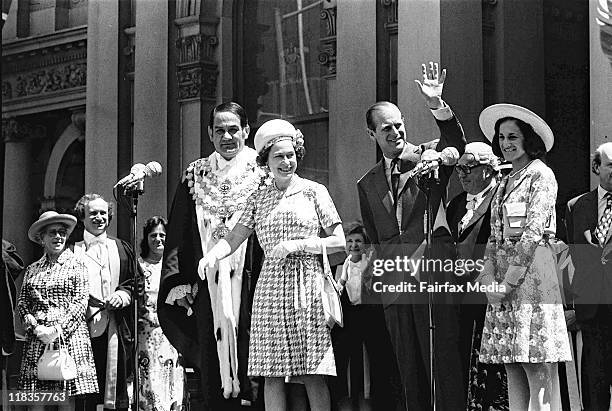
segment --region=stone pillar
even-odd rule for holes
[[[137,0],[134,67],[134,115],[133,138],[133,162],[145,164],[150,161],[159,161],[165,175],[167,166],[167,57],[167,30],[163,30],[168,21],[168,3],[161,1]],[[145,193],[141,198],[139,205],[137,227],[142,227],[146,219],[153,215],[168,216],[166,185],[164,175],[145,180]],[[159,28],[153,30],[149,28]]]
[[[421,64],[431,61],[440,63],[442,68],[447,68],[447,81],[444,88],[443,98],[449,103],[463,123],[468,140],[480,140],[477,122],[477,117],[482,107],[482,33],[481,1],[430,0],[428,1],[398,1],[398,105],[405,117],[407,138],[411,143],[421,143],[439,137],[439,132],[429,110],[426,106],[414,81],[422,78]]]
[[[590,0],[589,17],[590,38],[589,42],[590,54],[590,141],[591,153],[602,143],[612,141],[612,119],[610,115],[612,104],[612,2],[605,0]],[[595,188],[598,183],[597,176],[591,174],[591,186]]]
[[[33,247],[27,236],[27,230],[37,216],[32,214],[32,207],[33,201],[30,180],[30,150],[31,144],[28,137],[31,133],[30,128],[16,119],[2,120],[2,136],[5,143],[3,217],[3,230],[2,237],[15,245],[25,262],[31,262],[33,257],[32,252]]]
[[[180,153],[181,170],[185,168],[189,163],[202,156],[210,154],[214,149],[208,137],[207,131],[208,117],[211,109],[216,105],[218,68],[216,50],[218,44],[217,29],[219,19],[216,17],[216,10],[202,9],[198,15],[193,15],[177,18],[175,22],[179,32],[175,47],[176,59],[176,76],[179,107]],[[183,3],[177,1],[177,8]]]
[[[118,111],[118,2],[106,1],[90,1],[88,12],[88,22],[87,67],[86,123],[85,146],[85,192],[98,192],[108,200],[113,199],[112,188],[117,179]],[[116,225],[112,223],[108,232],[113,235],[116,233]]]
[[[324,61],[329,58],[335,59],[336,78],[329,81],[329,189],[342,219],[347,222],[360,218],[359,202],[357,194],[356,183],[359,178],[376,163],[376,144],[369,139],[366,132],[365,113],[368,107],[376,101],[376,5],[374,1],[337,0],[337,60],[335,50],[326,52],[322,57]]]

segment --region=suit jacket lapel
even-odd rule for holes
[[[385,209],[389,212],[389,214],[395,218],[395,213],[391,191],[389,187],[385,173],[384,164],[384,160],[381,160],[375,167],[372,171],[373,176],[376,182],[375,188]]]

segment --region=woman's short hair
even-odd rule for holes
[[[370,244],[370,239],[364,226],[359,222],[354,222],[347,227],[345,234],[348,238],[348,236],[354,234],[358,234],[362,236],[365,244]]]
[[[242,106],[237,103],[233,102],[226,102],[218,105],[211,111],[209,119],[209,123],[208,127],[213,128],[215,115],[220,112],[229,112],[237,116],[240,120],[240,124],[242,128],[246,127],[248,124],[248,119],[246,110]]]
[[[148,243],[148,236],[157,226],[161,224],[166,232],[168,222],[164,217],[160,216],[153,216],[146,221],[143,230],[143,237],[141,241],[140,246],[141,251],[140,255],[142,258],[146,258],[150,251]]]
[[[499,131],[501,124],[507,121],[514,121],[517,125],[523,135],[524,139],[523,148],[530,160],[543,158],[546,153],[546,147],[541,137],[536,133],[531,125],[519,119],[512,117],[504,117],[496,121],[494,129],[494,135],[492,141],[492,146],[494,154],[500,157],[504,157],[499,142]]]
[[[267,165],[269,154],[271,149],[275,145],[272,145],[262,150],[257,156],[256,159],[257,164],[262,167]],[[292,141],[292,145],[296,154],[296,159],[300,162],[304,157],[306,151],[304,145],[297,145],[296,142]]]
[[[114,213],[114,207],[113,203],[105,200],[101,195],[94,193],[88,193],[81,197],[77,202],[74,208],[74,212],[76,215],[78,221],[83,221],[85,218],[85,208],[88,204],[90,202],[97,199],[100,199],[104,201],[108,204],[108,218],[109,222],[111,221]]]

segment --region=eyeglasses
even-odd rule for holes
[[[67,234],[67,230],[63,229],[52,229],[46,231],[46,234],[52,237],[54,237],[59,234],[60,237],[66,237],[68,233]]]
[[[471,165],[455,165],[455,170],[456,168],[457,173],[466,174],[470,174],[472,169],[481,165],[482,164],[475,164]]]

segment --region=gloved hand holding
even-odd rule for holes
[[[270,257],[277,258],[284,258],[288,255],[295,252],[304,251],[315,254],[321,253],[321,242],[323,239],[316,237],[311,237],[311,238],[292,240],[288,240],[282,241],[273,248],[270,254]]]
[[[49,344],[56,340],[59,336],[59,330],[57,326],[49,326],[39,325],[34,329],[34,333],[39,340],[45,344]]]
[[[206,269],[212,269],[216,265],[217,261],[228,256],[231,252],[231,246],[225,239],[221,239],[206,254],[199,262],[198,267],[198,274],[203,281],[206,277]]]

